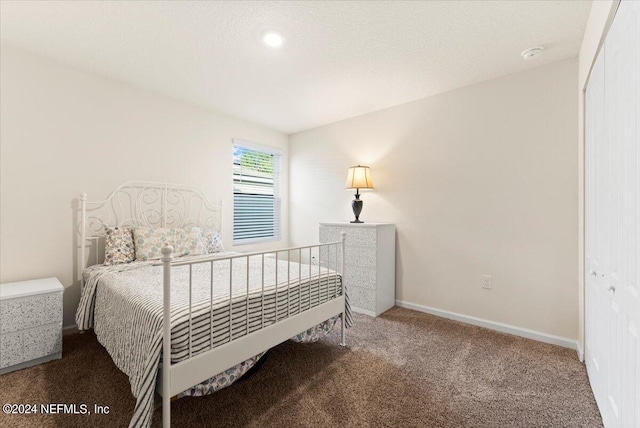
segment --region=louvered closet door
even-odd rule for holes
[[[606,427],[640,427],[640,272],[640,172],[640,133],[640,2],[622,0],[602,50],[592,70],[586,96],[586,153],[585,207],[586,211],[585,268],[586,363],[592,387]]]

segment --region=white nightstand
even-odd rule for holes
[[[0,374],[6,373],[52,360],[61,358],[62,344],[63,285],[55,278],[42,279],[12,283],[0,284]]]
[[[378,316],[395,305],[395,225],[386,223],[363,223],[359,224],[345,223],[320,223],[320,243],[340,241],[342,231],[346,231],[345,252],[345,275],[344,279],[351,306],[354,311],[373,316]]]

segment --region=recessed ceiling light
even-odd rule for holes
[[[542,46],[536,46],[538,47],[533,47],[526,50],[521,53],[521,56],[526,60],[534,59],[535,58],[539,56],[540,56],[544,49],[544,47]]]
[[[285,39],[282,33],[277,31],[271,30],[263,33],[262,38],[265,44],[270,47],[280,47],[284,43]]]

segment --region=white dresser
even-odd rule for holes
[[[340,241],[342,231],[346,231],[345,254],[345,272],[344,279],[351,306],[354,311],[373,316],[378,316],[395,305],[395,225],[386,223],[364,223],[360,224],[344,223],[320,223],[320,243]]]
[[[63,285],[55,278],[42,279],[12,283],[0,284],[0,374],[2,374],[48,361],[61,358],[62,344]]]

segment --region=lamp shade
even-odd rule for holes
[[[347,179],[345,187],[347,189],[374,189],[371,175],[369,166],[358,166],[349,167]]]

